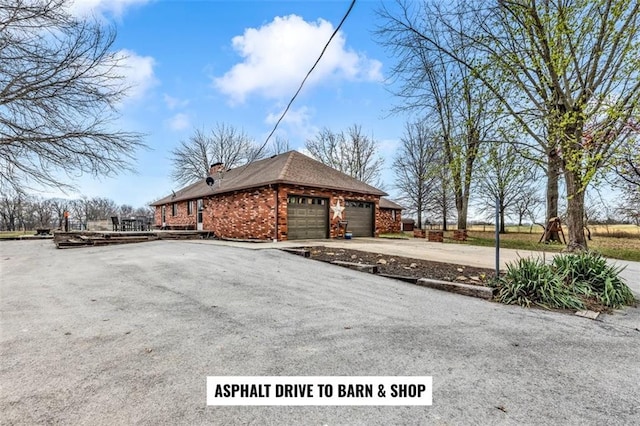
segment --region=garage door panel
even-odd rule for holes
[[[346,201],[345,214],[346,212],[346,219],[348,222],[348,231],[351,232],[354,237],[372,237],[373,233],[374,215],[375,205],[369,202],[353,201]]]
[[[288,201],[288,217],[287,221],[288,225],[288,239],[292,240],[297,239],[323,239],[327,237],[328,223],[328,203],[326,199],[311,197],[289,196]]]

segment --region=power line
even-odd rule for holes
[[[319,56],[313,65],[309,70],[283,112],[273,128],[262,145],[256,152],[251,162],[257,157],[258,157],[267,144],[271,137],[275,132],[281,122],[284,118],[296,98],[301,91],[305,83],[323,56],[334,37],[338,32],[349,15],[357,0],[352,0],[351,4],[343,17],[323,48]]]

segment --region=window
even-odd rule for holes
[[[188,215],[192,215],[193,213],[193,208],[194,202],[195,201],[191,200],[187,202],[187,213]]]
[[[318,205],[322,205],[322,206],[326,205],[327,201],[326,199],[317,197],[301,196],[289,196],[287,202],[289,204],[299,204]]]
[[[172,216],[176,216],[177,214],[177,203],[172,203]]]

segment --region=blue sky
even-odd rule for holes
[[[225,123],[242,129],[259,144],[263,142],[294,92],[349,6],[349,1],[279,1],[77,0],[72,10],[76,14],[90,13],[116,25],[118,36],[114,47],[126,57],[126,76],[133,89],[121,106],[122,119],[117,125],[146,134],[145,141],[150,150],[137,152],[136,175],[126,174],[102,180],[81,177],[77,182],[81,195],[108,197],[120,204],[144,205],[180,187],[169,178],[171,168],[170,151],[197,129],[210,130],[218,123]],[[306,139],[313,137],[322,126],[338,132],[355,123],[380,143],[380,155],[386,160],[384,179],[387,192],[391,192],[393,176],[390,169],[395,146],[403,131],[404,117],[389,116],[390,109],[398,100],[390,94],[384,80],[393,61],[375,40],[373,32],[378,21],[374,13],[380,2],[359,0],[341,30],[279,128],[278,134],[288,139],[293,149],[302,149]]]

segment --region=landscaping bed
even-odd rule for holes
[[[349,249],[319,246],[291,249],[287,251],[317,260],[407,281],[416,284],[475,297],[490,299],[506,304],[514,304],[531,308],[540,308],[583,316],[595,319],[599,313],[608,313],[625,306],[637,306],[637,301],[628,287],[619,276],[620,268],[608,265],[605,258],[594,252],[557,256],[549,265],[540,259],[524,258],[507,266],[507,271],[500,274],[500,279],[495,281],[495,271],[490,269],[381,254]]]
[[[403,257],[386,255],[349,249],[330,248],[319,246],[308,248],[311,259],[328,262],[339,261],[373,265],[378,266],[378,274],[390,275],[402,277],[423,278],[483,286],[495,276],[495,271],[491,269],[423,260]]]

